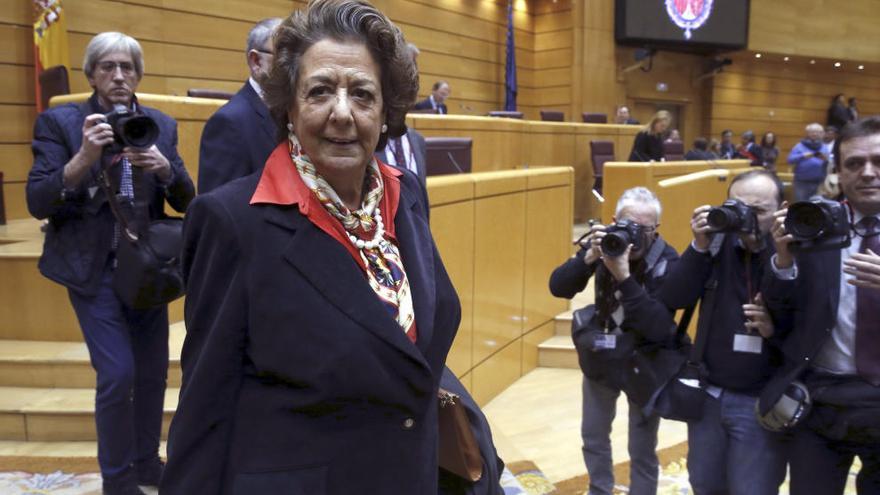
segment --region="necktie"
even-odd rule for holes
[[[392,151],[394,158],[396,162],[396,166],[403,168],[408,168],[408,164],[406,158],[403,148],[402,142],[402,138],[391,138],[390,141],[392,147]]]
[[[874,386],[880,386],[880,314],[877,309],[880,305],[880,290],[869,288],[857,287],[855,356],[856,366],[859,375]],[[864,254],[868,249],[880,255],[880,221],[876,217],[864,217],[859,223],[858,231],[864,233],[859,251]]]
[[[120,171],[120,177],[119,196],[125,199],[129,202],[133,202],[134,195],[131,164],[127,158],[121,157],[119,165],[122,167]],[[111,246],[114,251],[118,248],[118,244],[121,233],[121,228],[117,220],[114,225],[114,235],[112,241]]]

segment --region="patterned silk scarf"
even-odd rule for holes
[[[372,159],[367,169],[366,192],[361,208],[353,212],[344,204],[330,184],[317,172],[314,165],[304,151],[294,133],[289,133],[290,155],[302,179],[326,210],[343,225],[347,233],[365,241],[373,240],[377,224],[374,213],[379,212],[379,204],[383,196],[384,185],[376,160]],[[365,266],[369,285],[412,342],[416,342],[416,330],[411,291],[398,248],[383,236],[377,247],[371,248],[354,246]],[[392,223],[393,217],[386,220]]]

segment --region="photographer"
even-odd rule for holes
[[[575,339],[584,372],[582,424],[583,453],[590,480],[589,494],[611,494],[614,484],[610,433],[620,392],[626,388],[625,372],[632,349],[650,342],[665,342],[673,335],[675,327],[671,312],[652,297],[670,266],[678,259],[678,255],[656,232],[660,220],[661,206],[655,195],[644,187],[635,187],[624,192],[617,203],[614,226],[609,229],[598,224],[581,240],[579,252],[551,273],[550,289],[555,297],[571,298],[584,289],[592,275],[596,275],[595,311],[587,323],[603,350],[586,349]],[[631,460],[630,493],[637,495],[657,493],[658,461],[655,451],[659,416],[645,417],[640,410],[647,398],[636,398],[629,395],[629,452]],[[610,249],[616,253],[605,254]]]
[[[805,200],[816,194],[818,188],[825,178],[827,165],[831,151],[823,141],[824,133],[823,127],[817,123],[811,123],[805,127],[806,136],[794,146],[788,156],[787,162],[794,167],[794,180],[793,184],[795,201]]]
[[[779,354],[770,341],[774,330],[758,292],[764,269],[772,252],[772,243],[768,236],[774,213],[782,202],[782,186],[777,177],[761,168],[736,176],[730,183],[727,202],[718,209],[705,205],[695,209],[691,223],[694,239],[667,277],[657,296],[672,308],[686,308],[700,301],[700,308],[697,341],[706,341],[701,361],[703,372],[703,387],[706,392],[702,418],[688,422],[688,468],[691,485],[696,495],[720,493],[735,495],[755,495],[776,494],[785,476],[785,456],[779,436],[763,429],[757,421],[754,413],[757,396],[779,364]]]
[[[112,289],[116,245],[124,241],[99,180],[102,168],[106,165],[111,187],[134,214],[151,219],[162,218],[166,199],[175,210],[183,212],[194,195],[194,188],[177,151],[176,122],[161,112],[138,105],[134,93],[144,71],[142,49],[136,40],[121,33],[107,32],[96,35],[86,48],[83,70],[94,93],[85,103],[58,106],[38,115],[32,145],[34,160],[26,188],[28,210],[38,219],[49,218],[43,253],[38,266],[43,275],[67,288],[97,375],[95,414],[98,438],[98,456],[105,494],[142,494],[137,485],[157,485],[163,468],[158,455],[168,363],[168,318],[166,306],[140,311],[125,307]],[[121,147],[106,116],[115,107],[150,117],[159,136],[155,144],[146,148]]]
[[[803,243],[795,238],[799,225],[785,222],[797,205],[777,212],[773,233],[778,254],[773,258],[773,273],[767,276],[767,303],[775,319],[793,318],[794,326],[782,345],[787,365],[767,391],[767,398],[776,397],[797,378],[805,384],[812,398],[812,409],[794,430],[791,460],[791,494],[842,495],[855,454],[863,464],[855,482],[859,494],[880,494],[880,309],[880,171],[880,118],[872,117],[843,127],[836,143],[834,153],[841,191],[846,198],[846,203],[827,203],[826,211],[836,210],[846,239],[816,239],[811,242],[825,248],[793,247]],[[837,230],[833,224],[822,230]]]

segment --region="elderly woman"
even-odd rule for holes
[[[671,115],[668,111],[662,110],[656,113],[645,128],[636,135],[631,153],[629,157],[629,161],[641,162],[656,161],[660,161],[664,158],[663,146],[664,136],[671,123]]]
[[[316,0],[284,21],[274,35],[275,62],[265,86],[266,100],[284,138],[266,162],[263,172],[237,180],[195,199],[187,214],[183,260],[188,289],[186,304],[187,335],[182,357],[183,387],[169,436],[167,466],[161,488],[162,494],[273,493],[321,495],[358,493],[432,494],[438,491],[438,387],[447,354],[460,320],[460,304],[432,239],[427,220],[428,202],[415,174],[378,163],[372,155],[389,137],[405,133],[404,117],[417,95],[418,75],[402,34],[385,16],[364,1]]]

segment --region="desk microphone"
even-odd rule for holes
[[[447,151],[447,155],[453,165],[459,173],[465,173],[459,165],[453,156],[451,152]]]

